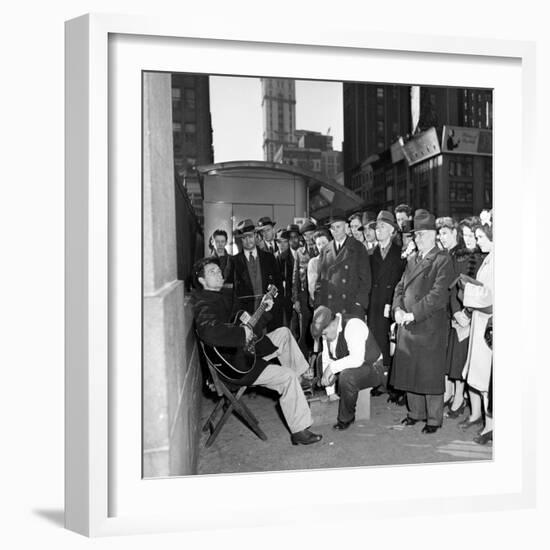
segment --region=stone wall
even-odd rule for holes
[[[198,441],[200,413],[200,370],[190,308],[184,295],[184,285],[177,277],[175,207],[172,133],[171,78],[169,74],[145,73],[143,83],[143,150],[143,292],[143,474],[145,478],[192,474],[197,472]]]

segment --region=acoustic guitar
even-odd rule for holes
[[[265,330],[259,336],[254,333],[252,339],[242,347],[227,347],[211,346],[203,342],[203,349],[209,361],[221,375],[230,380],[238,381],[251,372],[256,364],[256,357],[263,357],[276,352],[277,348],[265,334]],[[250,318],[244,322],[247,313],[239,310],[232,323],[239,326],[248,326],[252,331],[266,310],[265,298],[270,297],[274,300],[279,292],[274,285],[269,285],[267,292],[264,296],[258,308]]]

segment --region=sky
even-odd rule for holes
[[[263,150],[262,146],[263,136],[260,78],[210,76],[210,104],[212,120],[214,149],[214,163],[237,160],[263,160]],[[307,81],[296,81],[296,129],[318,131],[326,135],[328,128],[333,138],[333,148],[342,151],[343,131],[343,109],[342,84],[337,82]],[[235,128],[239,129],[237,138],[235,134]]]

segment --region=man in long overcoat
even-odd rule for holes
[[[397,343],[390,383],[396,388],[407,392],[408,415],[402,422],[407,425],[413,425],[420,421],[427,421],[422,432],[433,433],[441,426],[443,417],[443,395],[445,387],[445,363],[448,328],[447,308],[449,297],[449,287],[452,282],[454,274],[450,257],[447,252],[439,249],[436,245],[436,229],[434,216],[424,209],[415,211],[414,224],[414,238],[419,252],[408,257],[405,271],[395,290],[393,305],[394,318],[398,326]]]
[[[315,298],[315,306],[323,305],[335,312],[352,315],[364,319],[369,303],[369,296],[371,288],[371,276],[370,259],[365,247],[354,238],[346,235],[347,219],[344,212],[335,210],[330,219],[330,229],[334,240],[324,247],[319,256],[319,264]]]
[[[237,227],[237,231],[242,240],[243,251],[233,257],[233,274],[234,296],[240,302],[240,307],[252,315],[259,306],[262,297],[267,291],[268,285],[276,285],[279,295],[276,299],[272,311],[273,318],[267,326],[268,332],[283,326],[283,315],[282,304],[283,286],[278,263],[274,255],[257,248],[255,241],[255,226],[249,218],[240,222]]]

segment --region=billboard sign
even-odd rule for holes
[[[416,135],[404,144],[402,149],[405,157],[409,165],[413,165],[440,154],[441,150],[435,128],[432,127],[425,131]]]
[[[492,131],[483,129],[452,126],[444,126],[443,130],[442,145],[442,150],[446,153],[463,154],[492,156]]]

